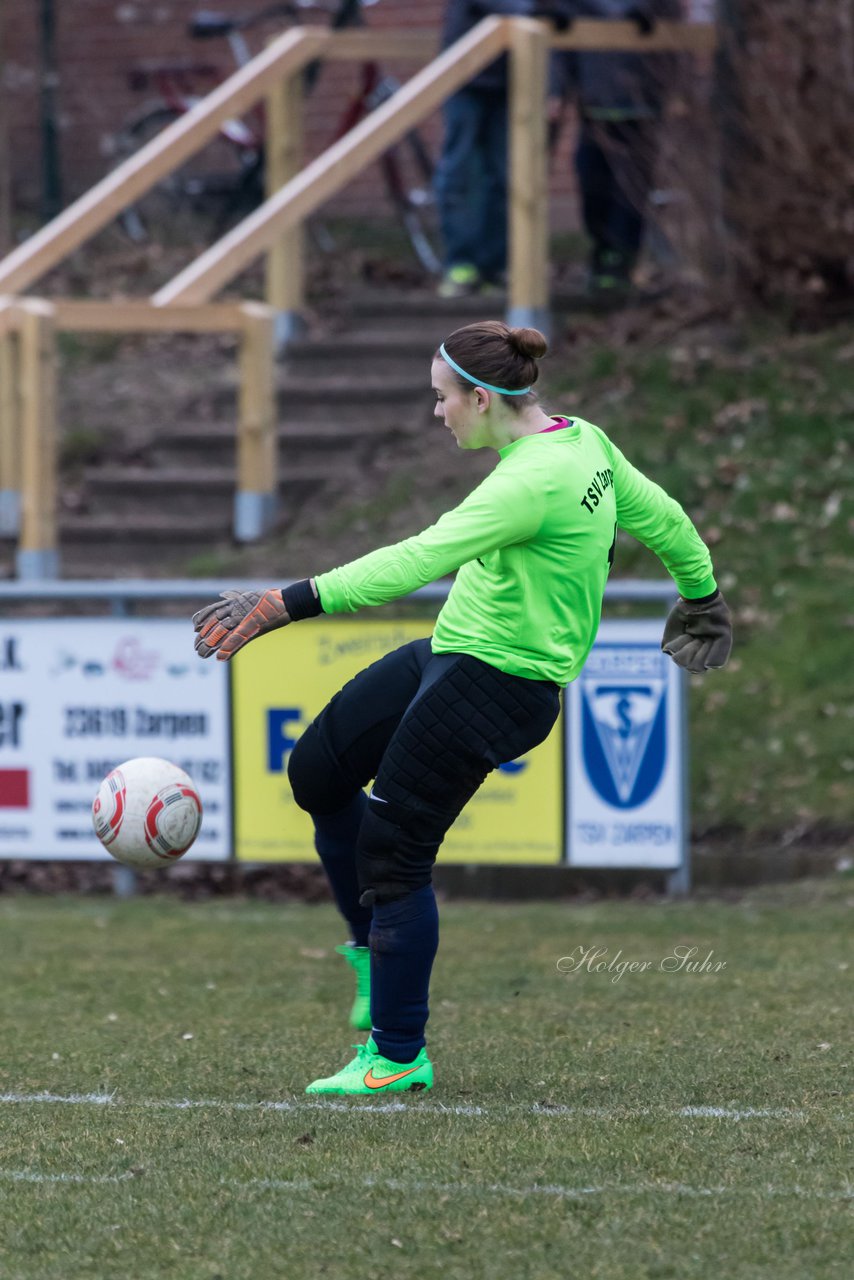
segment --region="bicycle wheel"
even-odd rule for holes
[[[414,143],[412,136],[408,136],[402,143],[383,154],[379,161],[387,193],[402,223],[414,252],[422,267],[431,274],[439,274],[443,266],[435,246],[438,240],[435,203],[431,177],[425,182],[423,168],[419,161],[419,151],[424,151],[420,137]]]
[[[211,242],[263,200],[263,157],[260,148],[249,145],[249,130],[242,142],[220,133],[186,163],[120,214],[119,222],[131,240],[138,243],[153,239],[173,244]],[[183,113],[167,106],[154,106],[143,110],[119,137],[118,149],[119,159],[124,160],[139,150]],[[234,122],[235,133],[240,131],[240,122]]]
[[[418,129],[413,129],[380,157],[380,167],[387,193],[402,223],[417,259],[425,270],[431,274],[441,274],[442,264],[435,246],[438,242],[438,236],[434,189],[434,164],[426,143]],[[370,91],[369,102],[372,109],[391,98],[400,86],[393,77],[385,76]]]

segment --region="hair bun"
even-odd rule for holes
[[[527,358],[538,359],[542,358],[548,352],[548,344],[544,334],[535,328],[519,327],[509,329],[508,338],[511,346],[521,355]]]

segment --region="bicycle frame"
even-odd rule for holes
[[[190,26],[190,34],[196,38],[226,40],[235,67],[244,67],[253,56],[244,32],[248,28],[277,16],[300,17],[312,10],[332,15],[332,30],[361,25],[361,9],[378,0],[291,0],[242,19],[210,12],[197,13]],[[415,184],[406,181],[400,148],[391,148],[379,161],[389,196],[403,222],[418,258],[428,271],[435,274],[441,265],[420,223],[422,210],[431,203],[432,163],[426,147],[416,130],[404,140],[417,175]],[[153,79],[162,102],[148,105],[148,114],[157,113],[158,108],[184,115],[201,99],[195,82],[200,78],[217,83],[223,79],[223,71],[207,62],[162,63],[146,62],[132,73],[136,87]],[[359,64],[359,81],[356,93],[345,105],[331,141],[336,142],[400,88],[399,82],[383,72],[377,60],[369,58]],[[244,166],[244,176],[239,177],[236,191],[248,190],[245,174],[263,175],[266,126],[264,104],[259,102],[244,118],[231,118],[222,123],[217,135],[239,150]],[[321,64],[317,62],[307,68],[304,78],[305,90],[311,93]]]

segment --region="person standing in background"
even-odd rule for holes
[[[641,245],[658,152],[660,124],[674,68],[672,54],[590,51],[553,53],[549,121],[556,128],[566,99],[576,101],[579,117],[579,134],[575,160],[583,225],[590,239],[589,286],[594,294],[620,296],[630,288]],[[681,0],[579,0],[572,7],[571,17],[634,22],[643,36],[652,33],[658,20],[679,20],[682,15]]]
[[[443,248],[444,273],[439,288],[440,296],[453,297],[502,286],[507,260],[508,57],[503,54],[447,100],[444,109],[444,141],[434,180]],[[452,45],[487,16],[543,18],[561,29],[568,25],[569,0],[447,0],[442,35],[442,49]]]

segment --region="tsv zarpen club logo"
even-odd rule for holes
[[[582,715],[581,735],[584,766],[591,784],[605,802],[620,809],[636,807],[648,799],[662,780],[666,756],[666,718],[667,707],[665,659],[660,654],[640,649],[635,653],[623,646],[610,651],[607,645],[594,650],[595,660],[590,662],[580,678]]]

